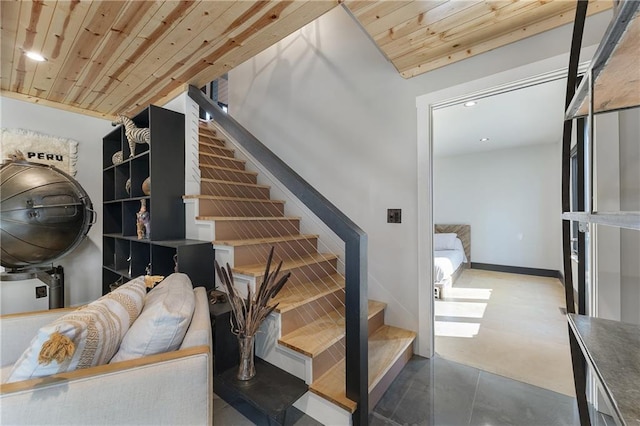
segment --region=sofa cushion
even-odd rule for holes
[[[173,273],[147,294],[144,307],[140,315],[125,335],[118,351],[111,361],[112,363],[175,350],[179,348],[191,321],[195,306],[195,298],[191,281],[187,275],[179,273]]]
[[[16,362],[6,382],[13,382],[60,373],[107,363],[117,351],[121,341],[142,310],[146,293],[144,277],[138,277],[88,305],[64,315],[51,323],[40,328],[30,345]]]

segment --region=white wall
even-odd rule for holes
[[[416,140],[417,136],[416,97],[568,52],[572,29],[567,26],[407,80],[403,79],[343,9],[337,8],[229,72],[229,92],[230,113],[369,234],[369,297],[388,302],[386,322],[414,330],[418,330],[418,262],[418,241]],[[585,36],[585,45],[597,44],[608,19],[597,17]],[[402,224],[386,224],[386,208],[402,208]]]
[[[84,304],[96,299],[102,295],[102,164],[102,137],[113,129],[109,121],[88,116],[21,101],[5,97],[0,97],[0,126],[8,128],[22,128],[64,138],[69,138],[79,142],[76,179],[89,195],[98,216],[98,222],[92,226],[87,238],[72,252],[55,263],[63,266],[65,274],[65,306]]]
[[[521,267],[562,270],[561,231],[561,196],[560,143],[497,150],[463,155],[434,158],[434,223],[463,223],[471,225],[471,254],[472,262]]]

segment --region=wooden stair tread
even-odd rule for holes
[[[264,188],[268,189],[272,188],[268,185],[266,185],[247,183],[234,181],[230,181],[210,178],[201,178],[201,182],[205,182],[209,183],[229,185],[238,186],[250,187],[255,188]]]
[[[231,172],[257,176],[258,174],[259,173],[251,171],[236,169],[207,164],[199,164],[200,169],[201,168],[207,168],[214,169]]]
[[[186,199],[198,199],[209,200],[224,201],[247,202],[269,203],[272,204],[284,204],[285,202],[284,200],[262,199],[246,198],[236,197],[220,196],[212,195],[193,194],[189,195],[184,195],[183,198]]]
[[[280,221],[296,221],[301,220],[301,217],[291,216],[267,216],[263,217],[259,216],[253,217],[233,216],[197,216],[196,218],[197,220],[216,221],[261,221],[265,220]]]
[[[235,153],[235,149],[224,146],[220,146],[220,145],[216,143],[212,143],[204,140],[199,140],[198,143],[206,147],[210,147],[225,151],[232,153]],[[203,136],[207,139],[214,139],[218,141],[225,142],[217,137],[213,137]]]
[[[415,339],[417,333],[395,327],[384,325],[370,336],[368,342],[368,387],[370,392],[384,376],[407,348]],[[345,384],[345,362],[344,358],[310,385],[310,390],[328,400],[353,413],[358,405],[346,397]]]
[[[250,239],[226,240],[219,240],[213,241],[213,244],[218,245],[232,246],[234,247],[247,246],[259,244],[264,244],[282,242],[303,240],[307,239],[318,238],[318,235],[308,234],[297,234],[295,235],[290,235],[274,237],[269,237]]]
[[[275,310],[280,313],[284,313],[294,309],[304,304],[317,299],[341,289],[344,289],[345,283],[344,277],[339,274],[334,274],[309,283],[299,284],[286,284],[279,293],[273,300],[278,306]]]
[[[287,347],[310,357],[314,357],[337,342],[345,336],[345,328],[344,307],[339,310],[332,310],[325,315],[306,325],[291,332],[279,339],[279,343]],[[368,318],[371,318],[385,308],[386,304],[380,302],[369,300]]]
[[[336,254],[326,253],[315,253],[310,255],[293,259],[283,261],[281,271],[286,271],[292,269],[325,261],[337,259]],[[264,274],[265,268],[265,263],[257,263],[259,264],[246,265],[232,268],[234,273],[242,274],[255,277],[260,277]],[[273,265],[274,270],[277,265]]]
[[[246,164],[246,160],[237,159],[232,157],[217,155],[219,154],[215,154],[204,152],[200,152],[199,155],[208,157],[220,159],[228,161],[231,161],[239,163]]]

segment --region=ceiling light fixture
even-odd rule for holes
[[[475,101],[469,101],[464,103],[464,106],[467,107],[475,106],[478,103]]]
[[[484,137],[480,139],[480,142],[484,142],[489,141],[489,138],[485,137]]]
[[[25,55],[31,59],[39,62],[43,62],[46,61],[46,58],[45,58],[40,54],[36,52],[32,51],[29,51],[25,52]]]

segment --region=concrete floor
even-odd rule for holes
[[[566,317],[561,309],[565,306],[563,287],[558,279],[469,269],[462,274],[446,298],[435,302],[435,351],[443,358],[574,397],[574,389]]]

